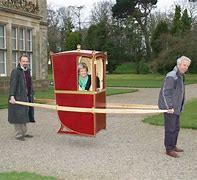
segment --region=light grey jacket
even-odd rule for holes
[[[158,102],[158,107],[161,109],[170,109],[174,108],[174,114],[175,114],[179,115],[183,108],[183,106],[185,98],[185,92],[184,79],[184,75],[181,75],[176,65],[173,70],[166,75],[165,79],[160,91]]]

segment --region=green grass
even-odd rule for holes
[[[133,68],[135,65],[131,63],[130,65],[126,64],[122,64],[122,65],[118,67],[117,71],[114,72],[118,73],[116,72],[122,72],[122,74],[108,74],[106,75],[107,87],[123,87],[142,88],[157,88],[161,87],[165,75],[155,74],[144,74],[146,75],[138,74],[132,74]],[[192,84],[197,83],[197,74],[187,74],[186,77],[186,84]],[[53,76],[50,72],[48,76],[49,81],[53,81]],[[123,74],[123,70],[126,73],[128,74]],[[131,71],[128,70],[131,69]],[[130,72],[132,72],[131,73],[127,73]]]
[[[49,81],[53,81],[53,76],[52,72],[49,72],[48,75],[48,79]]]
[[[129,74],[134,73],[132,74],[136,73],[136,65],[137,64],[133,63],[129,62],[131,63],[124,63],[118,66],[113,73],[118,74]]]
[[[54,91],[53,87],[49,87],[48,90],[44,91],[36,91],[35,94],[35,98],[38,99],[54,99]],[[107,90],[107,96],[118,94],[130,93],[138,91],[135,89],[116,89],[110,88],[108,89]],[[8,108],[7,107],[8,103],[7,102],[8,96],[7,94],[3,94],[1,95],[0,96],[0,109]]]
[[[108,74],[107,77],[107,86],[110,87],[133,87],[137,88],[142,87],[146,88],[149,87],[160,87],[162,83],[162,80],[163,76],[159,75],[146,75],[128,74]]]
[[[10,172],[6,173],[0,173],[0,180],[53,180],[57,179],[55,177],[43,176],[38,175],[33,173],[23,172],[19,173],[15,172]]]
[[[49,87],[48,90],[44,91],[36,91],[35,94],[35,98],[38,99],[54,99],[54,88],[53,87]]]
[[[140,74],[107,74],[106,81],[107,79],[107,87],[122,87],[141,88],[157,88],[161,87],[163,81],[164,75],[154,74],[138,75]],[[46,91],[37,91],[35,94],[35,96],[38,100],[39,98],[46,99],[54,99],[54,96],[53,87],[48,87],[50,88]],[[113,90],[108,88],[107,91],[107,95],[119,94],[132,92],[134,90],[122,89],[115,89]],[[5,108],[7,108],[7,103],[8,95],[6,94],[0,94],[0,109]],[[192,74],[194,75],[188,74],[186,76],[186,84],[188,84],[197,83],[197,74]],[[52,74],[50,73],[48,77],[49,81],[53,80],[52,79]]]
[[[132,93],[138,91],[137,89],[118,89],[108,88],[107,91],[107,96],[109,96],[119,94]]]
[[[54,99],[54,92],[53,87],[51,87],[47,90],[49,91],[39,91],[35,93],[35,97],[38,99]],[[108,88],[106,94],[107,92],[107,96],[118,94],[130,93],[138,91],[135,89],[118,89]]]
[[[106,78],[108,87],[124,87],[143,88],[157,88],[161,87],[164,77],[164,75],[154,74],[148,74],[144,75],[138,74],[108,74]],[[186,76],[186,84],[190,84],[197,83],[197,74],[192,74],[194,75],[188,74]]]
[[[197,106],[197,98],[186,103],[184,110],[181,115],[180,118],[181,116],[181,128],[184,128],[197,129],[197,110],[196,112]],[[155,125],[159,125],[163,126],[164,125],[163,114],[159,114],[159,115],[152,116],[144,119],[143,122]]]
[[[4,93],[2,94],[0,94],[0,109],[7,108],[8,100],[8,95]]]

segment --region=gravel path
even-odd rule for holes
[[[56,133],[60,126],[58,120],[56,112],[47,110],[36,109],[36,115],[37,123],[28,125],[29,133],[34,135],[33,139],[28,139],[24,142],[20,142],[14,139],[14,130],[12,125],[8,124],[7,119],[7,110],[0,110],[0,172],[15,171],[25,171],[58,177],[58,179],[75,180],[136,180],[156,180],[160,179],[169,180],[197,180],[197,131],[186,129],[181,129],[178,143],[180,148],[184,148],[185,152],[181,153],[181,157],[177,159],[166,156],[163,144],[163,127],[154,126],[147,124],[141,122],[145,115],[107,115],[107,131],[104,130],[97,134],[96,138],[92,138],[64,135],[60,135]],[[159,89],[141,89],[137,92],[129,94],[111,96],[107,98],[108,102],[139,103],[146,104],[156,104],[158,95]],[[197,84],[186,86],[186,90],[187,100],[193,98],[197,98]]]

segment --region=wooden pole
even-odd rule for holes
[[[160,113],[167,112],[167,110],[145,109],[114,109],[92,108],[86,108],[62,106],[55,105],[51,105],[35,103],[24,102],[20,101],[16,101],[16,104],[21,105],[35,107],[49,109],[59,111],[79,112],[90,113],[103,113],[120,114],[145,114]]]
[[[159,109],[157,105],[153,105],[139,104],[127,104],[123,103],[125,104],[121,103],[106,103],[106,107],[109,108],[123,108],[138,109]],[[53,99],[35,99],[34,102],[39,103],[55,103],[55,100]]]
[[[106,105],[108,109],[108,107],[111,108],[126,108],[141,109],[158,109],[158,106],[154,105],[150,105],[140,104],[130,104],[116,103],[107,103]]]

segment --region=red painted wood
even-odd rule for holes
[[[93,114],[89,113],[72,112],[58,111],[58,114],[62,124],[68,128],[81,134],[94,135],[95,135],[95,127],[94,118]],[[93,106],[93,94],[56,94],[56,101],[58,105],[62,106],[77,107],[92,108]]]
[[[89,113],[72,112],[58,111],[59,119],[60,117],[61,121],[62,125],[63,125],[69,129],[76,132],[77,133],[83,135],[95,135],[95,126],[93,114]]]
[[[102,92],[94,94],[79,94],[77,90],[78,90],[78,80],[77,65],[79,56],[84,56],[90,58],[90,62],[91,61],[98,57],[100,58],[102,57],[104,61],[104,71],[105,69],[105,65],[106,55],[101,52],[95,52],[93,59],[93,51],[87,50],[82,50],[78,51],[68,51],[57,53],[52,55],[53,70],[54,78],[55,90],[63,90],[65,94],[61,93],[56,93],[56,104],[60,106],[79,107],[89,108],[96,107],[105,108],[106,100],[106,96],[105,92]],[[76,112],[58,111],[58,115],[61,122],[61,127],[57,133],[74,134],[88,136],[95,136],[97,132],[102,129],[106,129],[106,114],[84,113]],[[92,72],[90,72],[94,78],[96,71],[96,66],[92,66],[94,67]],[[104,89],[105,87],[105,78],[104,81]],[[69,94],[69,91],[73,92]]]
[[[56,103],[61,106],[65,106],[80,107],[92,108],[93,106],[94,99],[93,94],[60,94],[56,93]]]
[[[78,86],[77,79],[77,68],[76,59],[76,55],[64,55],[60,56],[54,56],[53,59],[53,70],[54,76],[55,90],[77,90]]]
[[[96,126],[96,132],[97,132],[103,129],[106,129],[106,114],[96,113],[95,116],[96,122],[95,120]],[[95,108],[106,108],[106,92],[104,91],[105,92],[101,92],[95,95]]]

